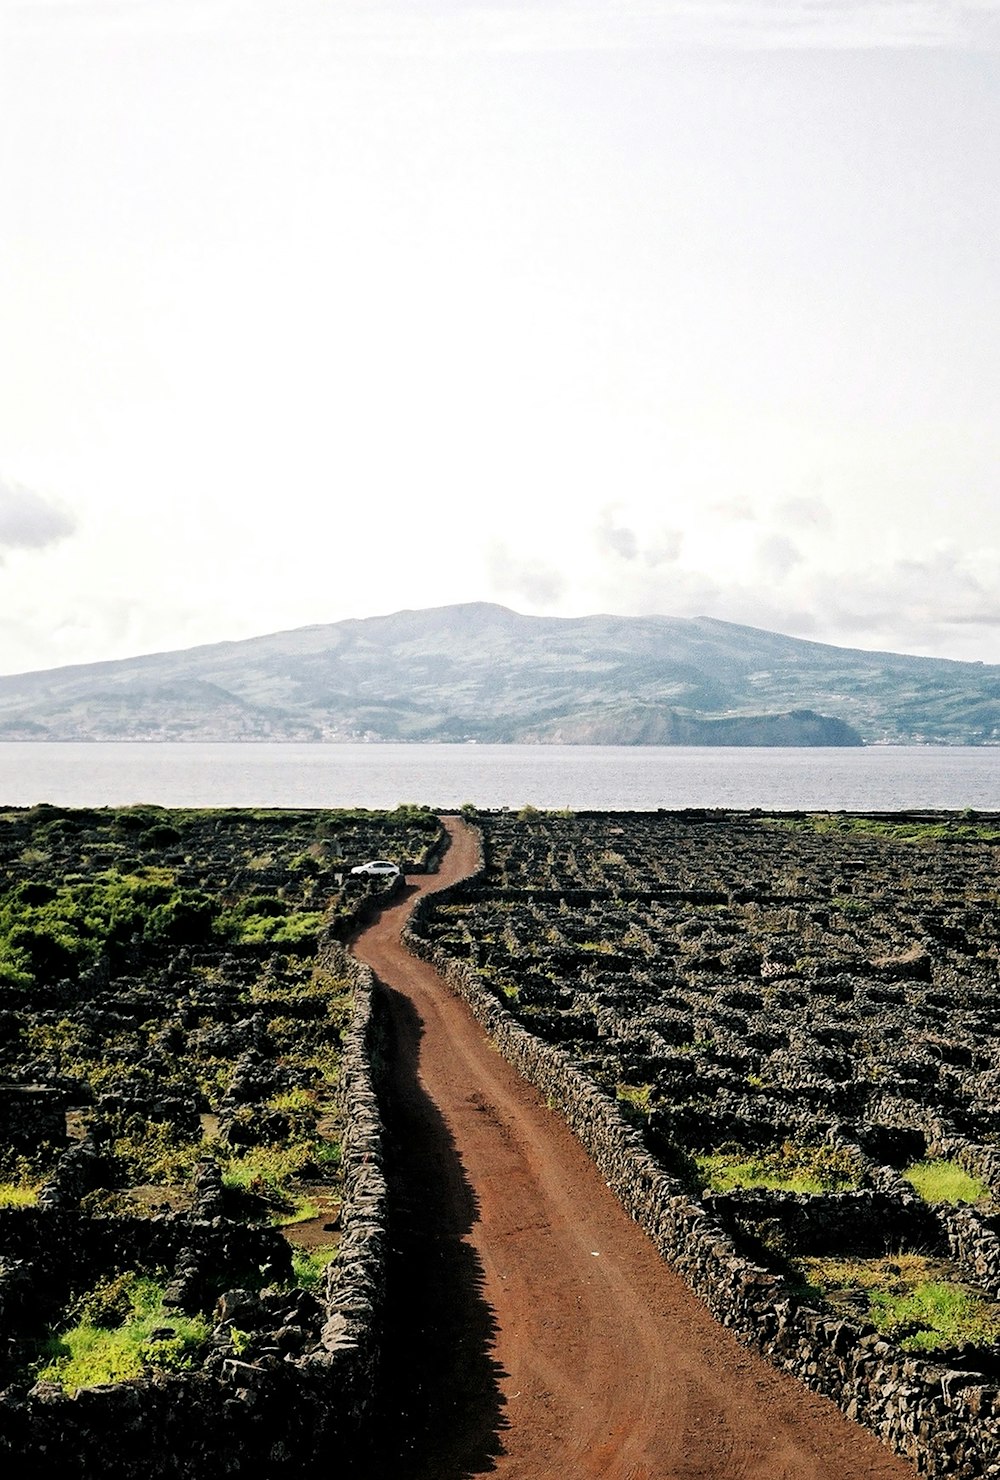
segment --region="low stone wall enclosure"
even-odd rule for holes
[[[200,1370],[82,1389],[71,1395],[55,1384],[38,1383],[28,1391],[10,1386],[0,1396],[0,1464],[8,1477],[183,1477],[299,1474],[303,1464],[337,1457],[338,1473],[351,1475],[369,1425],[384,1287],[386,1188],[382,1171],[380,1118],[371,1074],[374,994],[371,974],[331,941],[325,948],[326,962],[353,979],[354,1015],[342,1045],[342,1093],[345,1125],[340,1251],[319,1297],[297,1289],[227,1290],[218,1301],[210,1354]],[[58,1280],[62,1267],[92,1265],[96,1272],[115,1267],[119,1243],[132,1261],[141,1256],[174,1272],[170,1300],[183,1309],[207,1270],[251,1265],[278,1282],[288,1271],[289,1247],[276,1230],[231,1222],[222,1216],[218,1167],[204,1163],[191,1212],[104,1221],[83,1217],[75,1208],[83,1184],[79,1167],[94,1153],[84,1145],[70,1146],[37,1207],[0,1211],[0,1323],[9,1331],[46,1281]],[[232,1327],[251,1334],[254,1348],[245,1361],[233,1354]]]
[[[904,1249],[951,1262],[977,1288],[1000,1300],[1000,1215],[983,1207],[929,1205],[901,1175],[914,1157],[948,1158],[1000,1192],[1000,1064],[982,962],[1000,958],[976,952],[978,923],[956,874],[954,897],[928,907],[881,951],[847,941],[848,964],[831,965],[835,918],[865,920],[864,877],[847,855],[829,863],[825,837],[792,858],[783,831],[758,851],[760,877],[748,882],[741,854],[729,872],[718,861],[736,833],[692,825],[692,873],[674,866],[683,835],[654,816],[627,825],[649,848],[642,870],[629,863],[625,819],[559,819],[540,824],[504,816],[482,819],[495,870],[417,902],[406,936],[411,951],[435,963],[508,1061],[561,1113],[620,1202],[720,1322],[773,1363],[832,1400],[928,1477],[1000,1480],[1000,1351],[954,1350],[950,1366],[905,1351],[861,1318],[837,1311],[789,1273],[796,1258],[893,1258]],[[135,1098],[136,1076],[97,1090],[87,1134],[66,1143],[32,1206],[0,1208],[0,1331],[14,1343],[46,1303],[132,1263],[166,1271],[164,1305],[177,1312],[214,1312],[207,1354],[197,1368],[76,1390],[20,1377],[0,1346],[0,1469],[11,1480],[54,1474],[62,1480],[189,1480],[246,1475],[292,1480],[310,1467],[367,1480],[377,1401],[390,1226],[378,1095],[383,994],[341,943],[385,898],[349,882],[315,960],[340,980],[349,1007],[324,1017],[340,1031],[339,1089],[343,1122],[338,1254],[316,1292],[294,1285],[289,1244],[277,1228],[227,1217],[219,1164],[198,1150],[189,1203],[135,1217],[86,1211],[106,1181],[107,1127],[141,1107],[151,1127],[166,1110],[178,1124],[196,1105]],[[864,1170],[854,1190],[808,1194],[750,1189],[696,1193],[683,1175],[683,1156],[727,1143],[761,1147],[807,1126]],[[285,1013],[284,978],[268,976],[253,1009],[220,1010],[205,1024],[183,1003],[162,1032],[225,1059],[227,1087],[210,1106],[223,1133],[263,1117],[279,1080],[262,1053],[267,1013]],[[0,1092],[0,1136],[13,1146],[56,1137],[67,1104],[58,1074],[44,1080],[29,1063],[20,1083]],[[862,1025],[872,1032],[881,1075],[854,1077]],[[965,996],[939,974],[936,940],[970,976]],[[278,886],[278,870],[255,848],[254,897]],[[913,854],[910,884],[891,877],[888,890],[912,899],[925,861]],[[922,1015],[918,1047],[905,1038],[916,984]],[[435,868],[444,838],[430,839],[416,868]],[[164,948],[167,976],[189,969],[175,948]],[[283,1031],[304,1034],[325,997]],[[147,1014],[137,967],[132,991],[137,1021]],[[980,1036],[951,1032],[957,1005]],[[743,905],[769,926],[751,935]],[[808,896],[825,868],[827,899]],[[245,969],[238,948],[228,949],[228,970]],[[857,1002],[857,1023],[836,1009]],[[910,950],[919,923],[926,944]]]
[[[885,1191],[850,1192],[820,1197],[747,1191],[695,1199],[653,1156],[614,1100],[573,1063],[564,1049],[525,1030],[472,969],[420,936],[421,919],[429,910],[467,897],[467,884],[418,902],[408,933],[409,948],[435,963],[490,1035],[498,1050],[558,1109],[595,1162],[611,1190],[722,1324],[777,1365],[835,1401],[843,1411],[913,1463],[918,1474],[959,1480],[1000,1475],[1000,1391],[980,1373],[950,1369],[906,1353],[863,1322],[832,1317],[829,1309],[813,1308],[778,1275],[740,1250],[745,1239],[759,1243],[761,1231],[794,1244],[798,1253],[830,1253],[848,1246],[883,1253],[916,1241],[924,1248],[949,1251],[984,1288],[997,1288],[1000,1271],[1000,1240],[988,1219],[967,1208],[940,1217],[897,1178]]]

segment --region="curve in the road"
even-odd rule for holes
[[[911,1468],[822,1399],[745,1348],[712,1318],[621,1208],[566,1125],[497,1053],[467,1009],[430,965],[411,956],[399,938],[415,899],[467,876],[478,864],[478,836],[459,819],[447,818],[451,844],[437,875],[409,878],[407,892],[357,937],[352,948],[385,985],[388,1001],[386,1118],[392,1215],[381,1455],[373,1455],[372,1474],[400,1480],[460,1480],[491,1473],[509,1480],[796,1480],[914,1480]]]

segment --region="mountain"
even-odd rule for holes
[[[0,740],[455,740],[654,744],[822,745],[898,743],[1000,744],[1000,666],[838,648],[707,618],[593,616],[564,619],[525,616],[497,605],[474,603],[308,627],[269,636],[129,659],[0,677]]]

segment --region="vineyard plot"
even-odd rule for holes
[[[792,1296],[806,1284],[797,1260],[855,1254],[871,1258],[907,1251],[938,1259],[956,1255],[956,1279],[971,1280],[985,1300],[1000,1293],[1000,1156],[998,959],[1000,952],[999,821],[941,815],[873,817],[742,814],[546,814],[482,816],[485,862],[480,878],[424,911],[419,928],[430,943],[469,968],[528,1031],[563,1048],[619,1106],[667,1168],[715,1211],[746,1251],[786,1279]],[[954,1324],[936,1337],[917,1312],[901,1339],[951,1362],[1000,1376],[1000,1354],[982,1321],[966,1339]],[[808,1298],[825,1298],[814,1281]]]
[[[337,1255],[341,1193],[340,1042],[352,1019],[352,989],[348,964],[328,944],[358,921],[383,884],[350,875],[352,865],[374,856],[391,858],[409,872],[430,867],[443,839],[438,818],[418,807],[390,813],[166,810],[150,807],[78,810],[41,806],[0,813],[0,1323],[0,1386],[13,1414],[21,1394],[42,1395],[170,1373],[222,1374],[304,1359],[320,1348],[324,1283]]]

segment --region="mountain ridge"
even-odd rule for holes
[[[838,647],[707,617],[624,616],[533,617],[494,603],[472,602],[312,625],[249,638],[0,677],[0,739],[296,740],[467,740],[551,743],[720,744],[1000,743],[1000,666]]]

